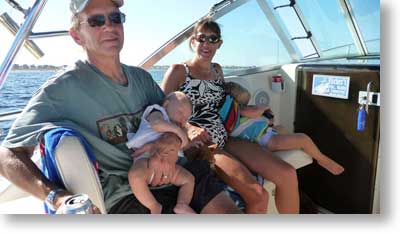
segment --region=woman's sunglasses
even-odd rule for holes
[[[106,17],[109,19],[112,24],[120,24],[125,22],[125,14],[120,12],[113,12],[106,16],[101,14],[99,14],[93,15],[88,17],[86,21],[82,22],[83,23],[87,22],[91,27],[100,27],[106,24]]]
[[[207,35],[201,34],[195,37],[195,38],[198,42],[203,43],[207,41],[208,43],[215,44],[219,42],[221,41],[219,40],[221,40],[219,36],[215,35],[205,36]]]

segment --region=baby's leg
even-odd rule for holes
[[[128,178],[132,191],[137,199],[142,204],[150,210],[151,214],[161,214],[162,209],[162,205],[157,201],[151,192],[148,185],[152,176],[152,172],[147,167],[148,163],[148,159],[143,158],[136,161],[130,169],[128,173]]]
[[[305,134],[301,133],[295,133],[293,134],[275,135],[271,137],[269,143],[268,141],[267,147],[272,151],[285,150],[302,149],[314,159],[323,167],[330,172],[335,175],[341,174],[345,170],[342,166],[331,159],[327,156],[321,153],[310,137]]]
[[[171,183],[175,185],[180,187],[177,199],[177,203],[173,211],[177,214],[194,214],[196,213],[189,205],[192,199],[194,189],[194,185],[195,181],[194,177],[189,171],[182,167],[178,165],[176,165],[176,169],[171,181]]]

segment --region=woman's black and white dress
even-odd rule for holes
[[[212,139],[213,143],[218,144],[218,148],[223,148],[227,140],[228,136],[227,132],[218,113],[219,108],[225,97],[224,82],[222,76],[213,63],[213,68],[217,79],[213,80],[201,80],[192,77],[188,65],[184,64],[186,71],[186,80],[179,90],[185,93],[192,103],[193,107],[192,115],[189,119],[189,123],[202,128],[205,129]]]

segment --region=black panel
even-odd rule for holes
[[[370,91],[379,92],[380,88],[379,66],[370,66],[366,67],[354,66],[320,65],[318,66],[302,66],[298,68],[298,89],[296,105],[295,131],[306,133],[311,137],[322,152],[341,164],[345,167],[345,172],[341,175],[335,176],[323,169],[315,163],[298,171],[300,188],[316,203],[335,213],[371,213],[372,209],[374,185],[375,178],[379,137],[379,107],[370,107],[365,131],[361,132],[356,131],[358,103],[358,91],[366,91],[368,82],[373,81]],[[350,91],[348,100],[311,95],[312,82],[314,74],[350,76]]]

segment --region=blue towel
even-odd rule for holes
[[[42,169],[43,173],[48,179],[56,184],[62,188],[65,188],[64,184],[61,178],[55,159],[55,150],[58,144],[63,137],[68,136],[73,136],[78,138],[84,147],[89,159],[93,164],[96,170],[98,170],[96,159],[87,142],[82,135],[78,132],[74,130],[66,128],[57,128],[49,131],[45,133],[41,146],[40,152],[41,152]],[[45,209],[46,213],[50,214],[54,214],[56,212],[51,210],[45,205]]]

